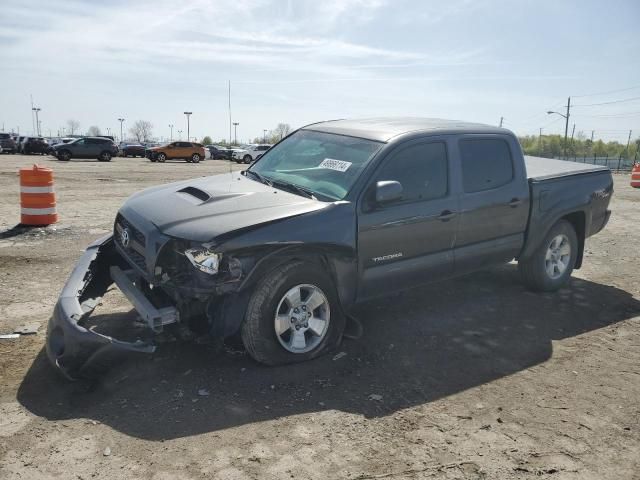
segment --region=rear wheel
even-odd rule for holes
[[[566,285],[573,270],[576,261],[578,250],[578,240],[575,230],[571,224],[565,220],[561,220],[552,227],[539,247],[529,259],[519,261],[519,269],[524,281],[531,289],[539,291],[554,291]]]
[[[199,163],[201,159],[201,156],[198,154],[196,153],[191,156],[191,162],[194,163]]]
[[[242,339],[246,349],[256,361],[269,365],[293,363],[309,360],[318,356],[338,345],[342,337],[345,322],[331,278],[319,265],[309,262],[295,261],[276,268],[262,278],[256,287],[249,301],[241,333]]]

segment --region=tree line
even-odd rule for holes
[[[582,132],[578,132],[575,138],[567,140],[567,156],[580,158],[599,157],[636,159],[640,158],[640,137],[630,142],[629,147],[627,152],[627,144],[614,141],[605,142],[601,139],[592,141]],[[524,153],[530,155],[552,158],[557,157],[562,157],[565,155],[564,148],[565,147],[564,136],[560,135],[529,135],[518,137]]]

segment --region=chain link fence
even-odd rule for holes
[[[637,160],[624,158],[623,156],[615,157],[603,156],[605,157],[588,156],[562,157],[554,157],[555,159],[598,165],[606,166],[616,173],[623,172],[630,172],[634,164]]]

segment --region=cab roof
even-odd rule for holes
[[[307,125],[302,129],[350,136],[382,142],[387,142],[400,135],[420,132],[437,134],[482,133],[512,133],[508,130],[485,124],[434,118],[410,117],[376,117],[372,118],[346,119],[326,121]]]

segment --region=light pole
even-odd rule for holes
[[[108,136],[111,136],[111,128],[109,127],[106,128]]]
[[[182,130],[179,130],[177,131],[179,136],[179,140],[181,140],[181,138]]]
[[[239,122],[233,122],[234,128],[234,143],[237,144],[237,127],[239,124]]]
[[[36,135],[39,136],[40,136],[40,125],[38,117],[38,114],[41,110],[41,108],[37,107],[32,107],[32,109],[35,113],[36,117]]]
[[[263,143],[266,143],[266,137],[267,129],[264,129],[263,132]]]
[[[565,132],[564,151],[564,155],[566,159],[568,159],[567,154],[567,144],[568,130],[568,126],[570,114],[570,97],[568,97],[568,101],[567,106],[566,115],[558,112],[552,111],[547,111],[547,114],[557,114],[564,118],[565,118]]]
[[[118,120],[120,123],[120,129],[121,133],[120,138],[120,142],[123,142],[123,122],[126,120],[123,118],[118,118]]]
[[[190,134],[190,114],[191,116],[192,112],[185,111],[184,114],[186,115],[187,119],[187,140],[189,140]]]
[[[170,142],[172,142],[173,133],[173,129],[174,125],[172,124],[167,125],[169,126],[170,130]]]

